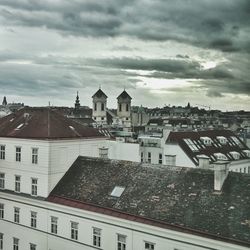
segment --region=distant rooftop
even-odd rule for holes
[[[0,137],[26,138],[37,139],[68,139],[91,138],[97,138],[101,137],[104,138],[104,135],[97,130],[96,129],[87,127],[64,116],[60,113],[50,108],[46,108],[24,108],[17,111],[11,114],[0,119]]]
[[[221,193],[214,192],[214,174],[212,170],[197,169],[176,167],[157,167],[145,166],[140,163],[136,163],[96,158],[79,157],[60,181],[48,197],[48,201],[91,211],[151,225],[166,228],[241,245],[250,246],[250,176],[238,173],[230,172],[225,182]]]

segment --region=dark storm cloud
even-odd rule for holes
[[[249,52],[250,43],[249,24],[250,26],[249,4],[249,0],[212,0],[208,1],[192,0],[178,0],[174,1],[170,0],[159,0],[151,1],[141,0],[133,1],[111,0],[99,1],[95,0],[77,1],[39,1],[3,0],[0,2],[1,16],[1,22],[6,25],[15,25],[37,27],[43,26],[60,32],[67,35],[103,37],[110,36],[132,36],[144,40],[152,40],[161,41],[172,40],[190,44],[200,47],[210,48],[220,50],[226,52],[233,52],[241,50]]]

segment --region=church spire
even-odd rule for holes
[[[80,102],[78,92],[77,90],[77,94],[75,102],[75,110],[79,110],[80,108]]]
[[[6,106],[7,104],[7,100],[5,95],[2,102],[2,105]]]

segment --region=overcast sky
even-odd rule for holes
[[[117,97],[125,88],[133,99],[131,104],[151,107],[169,105],[186,105],[189,101],[193,106],[200,105],[211,106],[212,109],[232,110],[245,109],[249,110],[250,98],[250,0],[244,0],[69,0],[0,0],[0,98],[6,95],[9,102],[23,102],[28,105],[48,105],[49,100],[53,105],[73,106],[77,90],[79,93],[81,105],[91,105],[91,97],[100,86],[108,97],[108,107],[115,107]]]

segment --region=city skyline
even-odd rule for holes
[[[58,106],[73,106],[77,90],[79,93],[81,105],[92,105],[91,97],[100,86],[108,97],[108,107],[116,107],[116,98],[125,88],[132,98],[132,105],[141,105],[151,107],[170,105],[186,106],[189,101],[194,106],[209,106],[213,109],[230,110],[249,110],[250,96],[249,68],[250,38],[249,18],[250,2],[245,0],[199,1],[195,0],[177,1],[112,1],[43,1],[25,1],[3,0],[0,4],[0,52],[1,96],[7,96],[8,102],[22,102],[31,106],[45,106],[49,103]]]

